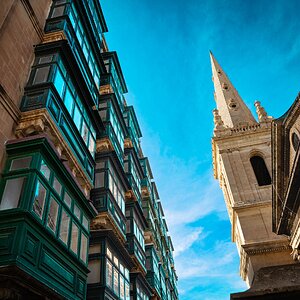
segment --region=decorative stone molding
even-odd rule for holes
[[[20,109],[18,107],[9,96],[6,92],[3,86],[0,83],[0,103],[7,112],[16,123],[17,123],[21,113]]]
[[[141,190],[143,199],[145,197],[149,197],[150,195],[150,193],[147,187],[142,187]]]
[[[133,144],[130,138],[126,138],[124,141],[124,148],[133,148]]]
[[[259,122],[270,122],[272,119],[272,117],[268,117],[268,116],[264,108],[263,106],[262,108],[260,101],[255,101],[254,106],[255,104],[257,114],[258,116]]]
[[[99,89],[100,95],[106,94],[109,94],[114,93],[112,86],[109,84],[105,84],[107,85],[100,86],[100,91]]]
[[[98,139],[96,142],[96,152],[98,153],[105,152],[114,151],[114,148],[109,138],[107,137],[103,137],[105,138]]]
[[[125,200],[128,201],[137,201],[136,197],[133,191],[131,190],[129,190],[125,192]]]
[[[109,229],[113,231],[121,243],[124,244],[126,241],[125,236],[121,234],[120,230],[115,223],[111,215],[107,212],[100,212],[91,222],[90,227],[90,231],[96,231],[104,229]]]
[[[43,133],[46,133],[56,147],[59,154],[67,161],[70,168],[75,178],[79,184],[82,188],[87,198],[92,187],[92,184],[79,163],[77,158],[73,153],[65,139],[62,135],[59,129],[48,113],[47,109],[43,108],[26,112],[22,112],[21,115],[18,126],[17,125],[15,133],[18,139],[19,138],[35,135]]]
[[[62,31],[51,32],[49,33],[45,33],[43,36],[43,40],[42,42],[43,44],[58,41],[65,40],[67,39],[65,35],[64,31],[60,30]]]

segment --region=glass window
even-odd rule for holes
[[[88,230],[88,226],[89,224],[88,220],[85,215],[83,215],[82,222],[82,224],[86,230]]]
[[[21,197],[24,184],[24,181],[25,177],[21,177],[13,179],[8,179],[6,182],[1,202],[0,206],[0,210],[4,210],[18,207],[19,201]]]
[[[65,191],[64,200],[64,201],[69,208],[71,207],[71,204],[72,200],[68,193],[66,192]]]
[[[112,258],[112,254],[111,250],[107,247],[107,255],[111,260]]]
[[[42,83],[47,81],[49,72],[50,70],[50,66],[44,66],[46,67],[41,67],[36,69],[34,78],[33,83],[34,84]]]
[[[57,69],[54,81],[54,85],[57,91],[61,97],[61,99],[63,94],[65,83],[65,82],[61,73],[59,69]]]
[[[59,236],[62,241],[63,241],[66,245],[68,241],[69,231],[70,218],[68,214],[64,211],[66,210],[62,210],[61,218],[60,229],[60,236]]]
[[[125,295],[125,281],[123,276],[121,274],[120,277],[120,298],[123,300]]]
[[[31,161],[32,157],[30,156],[31,157],[26,157],[15,159],[13,160],[11,164],[10,171],[14,170],[21,169],[29,168]]]
[[[74,103],[74,99],[68,87],[66,90],[66,92],[64,102],[66,108],[70,114],[71,116],[72,114],[73,107]]]
[[[38,181],[37,184],[35,192],[35,196],[33,206],[33,211],[38,215],[41,220],[42,218],[44,209],[46,194],[46,190],[42,184]]]
[[[85,121],[83,121],[82,126],[82,130],[81,134],[83,139],[86,145],[87,143],[88,145],[88,129],[87,125]]]
[[[90,260],[88,266],[89,271],[90,269],[90,273],[88,274],[87,283],[90,284],[95,283],[99,283],[100,281],[101,264],[100,260]]]
[[[99,188],[104,187],[104,172],[99,172],[101,173],[95,173],[95,188]]]
[[[57,220],[58,214],[59,205],[51,196],[49,211],[47,220],[47,224],[50,229],[54,232],[56,231]]]
[[[81,233],[81,248],[80,257],[86,264],[87,256],[87,245],[88,241],[86,236],[84,235],[86,234]]]
[[[81,212],[79,208],[75,203],[74,206],[74,213],[76,217],[80,220]]]
[[[60,7],[55,7],[52,12],[52,16],[53,18],[56,17],[61,16],[63,15],[65,6],[58,6]]]
[[[57,195],[61,195],[62,187],[60,183],[55,176],[53,182],[53,186],[54,190],[59,194]]]
[[[113,284],[112,279],[113,281],[112,274],[112,265],[107,259],[106,266],[106,284],[107,286],[112,288],[112,282]]]
[[[71,245],[71,249],[76,255],[78,251],[78,229],[77,225],[73,222],[72,223],[72,228]]]
[[[73,119],[75,124],[78,129],[80,129],[81,121],[81,115],[77,105],[75,105],[74,112],[74,114]]]
[[[38,62],[39,64],[43,64],[50,63],[52,61],[52,57],[54,56],[51,55],[46,56],[40,57]]]
[[[119,296],[119,273],[117,269],[115,267],[114,269],[114,285],[113,287],[115,294]]]
[[[40,170],[41,172],[48,181],[50,178],[50,174],[51,172],[49,168],[46,164],[44,160],[43,162],[42,160]]]

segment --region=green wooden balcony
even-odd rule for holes
[[[88,276],[88,280],[87,299],[93,300],[110,299],[130,300],[130,281],[129,270],[132,268],[133,264],[129,255],[120,242],[111,231],[107,230],[101,231],[93,231],[89,251],[89,270],[91,271]]]
[[[8,273],[12,270],[18,269],[27,274],[22,280],[32,281],[31,284],[39,284],[50,290],[55,291],[56,295],[74,299],[85,299],[87,272],[87,254],[89,238],[89,221],[96,215],[96,211],[90,205],[80,188],[75,181],[71,173],[63,164],[50,142],[44,137],[28,138],[7,143],[7,152],[8,156],[0,185],[0,244],[2,245],[0,253],[0,272]]]

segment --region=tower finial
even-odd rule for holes
[[[257,123],[249,109],[243,101],[225,73],[210,50],[210,56],[212,68],[213,79],[215,91],[215,99],[217,104],[217,108],[225,126],[230,127],[255,124]]]

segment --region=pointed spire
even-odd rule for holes
[[[226,127],[231,127],[255,124],[257,123],[249,109],[243,101],[225,73],[220,66],[210,50],[210,56],[212,68],[213,79],[215,91],[215,98],[220,117],[221,117]]]

